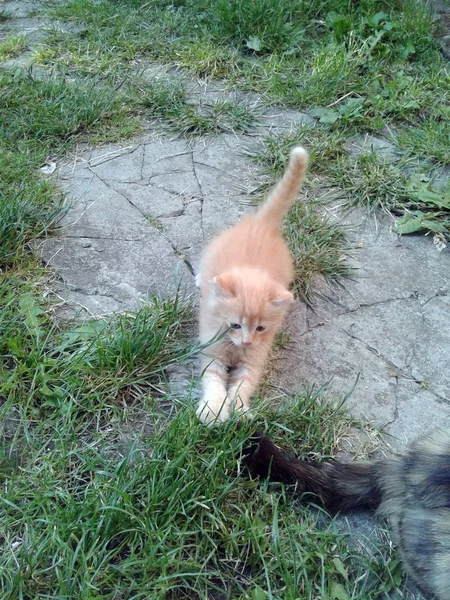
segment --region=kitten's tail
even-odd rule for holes
[[[266,200],[258,212],[258,216],[265,221],[272,222],[278,226],[282,219],[288,211],[293,203],[303,181],[305,172],[308,164],[308,153],[303,147],[297,146],[292,149],[288,165],[283,176]]]
[[[317,496],[321,503],[332,512],[345,511],[356,508],[377,508],[383,499],[383,472],[387,466],[382,462],[345,464],[332,460],[319,463],[302,461],[286,454],[267,437],[256,432],[250,439],[250,446],[243,451],[243,462],[251,472],[262,477],[268,477],[272,481],[296,485],[296,493],[311,493]]]

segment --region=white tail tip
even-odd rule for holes
[[[301,146],[295,146],[291,151],[290,156],[290,160],[293,162],[300,164],[304,164],[306,165],[308,161],[308,152]]]

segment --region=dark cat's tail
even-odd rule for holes
[[[243,450],[243,461],[251,473],[264,477],[268,477],[272,481],[296,485],[296,493],[313,493],[325,507],[333,512],[350,510],[356,508],[377,508],[382,500],[383,462],[345,464],[332,460],[319,463],[302,461],[288,455],[267,437],[257,432],[250,438],[248,447]]]
[[[294,484],[298,493],[311,493],[332,512],[368,507],[379,508],[379,513],[388,519],[406,569],[422,590],[435,600],[450,600],[450,430],[437,430],[412,444],[406,454],[368,463],[343,464],[332,460],[319,463],[301,461],[287,455],[264,435],[256,433],[250,438],[248,446],[243,453],[243,460],[251,472],[275,481]]]

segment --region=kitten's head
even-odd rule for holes
[[[228,272],[214,278],[211,283],[210,307],[215,317],[222,321],[222,329],[229,329],[227,334],[235,346],[256,346],[268,340],[278,329],[289,306],[292,302],[294,296],[280,284],[272,280],[262,271],[246,268],[242,268]]]

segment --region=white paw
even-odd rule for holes
[[[195,284],[197,288],[200,288],[201,286],[201,274],[199,273],[198,272],[195,276]]]
[[[228,398],[218,400],[216,399],[203,399],[200,401],[196,410],[196,415],[203,424],[211,426],[225,421],[229,418],[230,412],[230,402]]]

